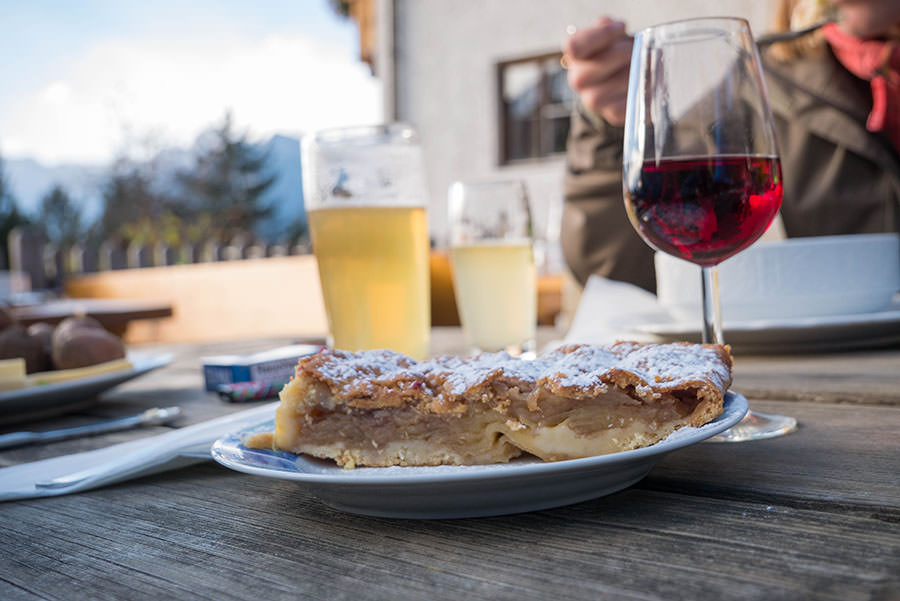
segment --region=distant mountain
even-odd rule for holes
[[[108,175],[109,167],[71,164],[49,166],[29,158],[3,157],[3,166],[8,185],[21,210],[29,216],[37,216],[42,197],[55,185],[61,185],[81,209],[85,223],[91,223],[100,217],[103,208],[102,189]],[[258,224],[256,233],[266,240],[277,242],[298,219],[305,224],[301,177],[300,145],[297,139],[277,134],[266,142],[257,145],[259,151],[267,154],[267,168],[277,178],[262,197],[262,203],[274,209],[271,216]],[[193,165],[193,152],[180,148],[163,150],[156,158],[159,165],[159,178],[156,184],[163,190],[177,188],[176,173]]]
[[[265,239],[277,240],[285,233],[286,229],[299,219],[301,223],[306,224],[301,178],[301,165],[300,144],[297,139],[276,134],[268,143],[261,146],[261,150],[268,153],[267,165],[271,173],[277,174],[278,178],[266,191],[262,198],[262,205],[274,207],[273,215],[260,224],[257,233]]]
[[[81,207],[85,221],[92,222],[98,217],[102,208],[100,190],[107,171],[106,167],[65,164],[54,166],[46,166],[33,159],[27,158],[19,159],[4,157],[3,165],[8,184],[16,200],[21,211],[30,216],[38,215],[41,200],[56,184],[61,185]]]

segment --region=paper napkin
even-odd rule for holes
[[[106,448],[43,460],[0,469],[0,501],[4,501],[60,495],[83,491],[141,476],[176,468],[210,459],[209,451],[213,442],[231,432],[273,417],[278,403],[275,402],[168,432],[164,434],[118,444]]]
[[[597,276],[591,276],[587,281],[568,332],[565,337],[564,343],[607,344],[620,340],[633,340],[641,342],[654,342],[653,336],[634,331],[635,326],[651,323],[671,323],[675,320],[665,309],[658,304],[656,296],[637,286],[623,282],[610,280]]]

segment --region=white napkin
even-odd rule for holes
[[[136,477],[180,467],[210,459],[209,451],[213,442],[231,432],[273,417],[278,403],[274,402],[155,436],[118,444],[101,449],[43,460],[0,469],[0,501],[62,495],[91,489]],[[56,485],[45,485],[56,479]]]
[[[608,344],[620,340],[633,340],[641,342],[651,342],[655,340],[653,336],[631,330],[635,326],[651,323],[671,323],[675,320],[667,311],[658,304],[656,296],[637,286],[623,282],[610,280],[597,276],[591,276],[587,281],[568,332],[565,337],[565,343]]]

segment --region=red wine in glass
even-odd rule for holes
[[[770,225],[781,204],[782,186],[780,163],[777,157],[755,156],[715,156],[711,157],[647,160],[633,176],[625,178],[626,205],[633,225],[652,246],[659,250],[702,266],[713,266],[743,250],[759,238]]]

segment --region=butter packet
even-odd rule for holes
[[[205,390],[218,393],[222,385],[244,382],[283,383],[290,379],[300,357],[318,352],[322,347],[318,345],[299,344],[280,347],[261,352],[244,355],[227,355],[202,358]]]

